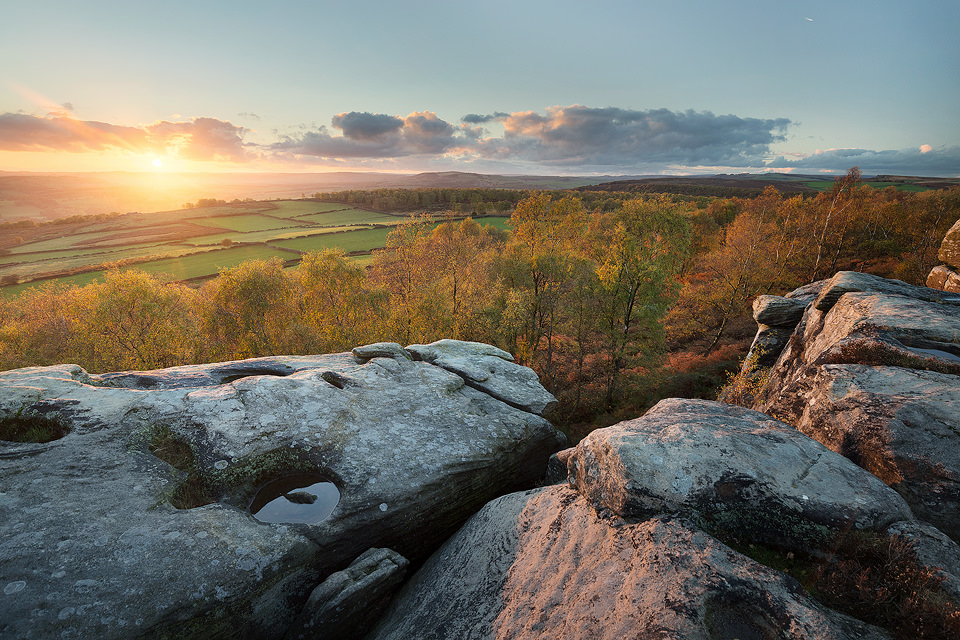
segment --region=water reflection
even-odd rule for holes
[[[250,511],[257,520],[267,523],[301,523],[312,524],[317,523],[329,517],[339,502],[340,495],[336,486],[317,474],[299,474],[278,479],[267,483],[258,493],[250,505]]]

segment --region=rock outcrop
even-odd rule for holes
[[[570,486],[580,493],[600,512],[607,510],[623,518],[642,518],[664,513],[679,514],[700,523],[704,528],[783,548],[818,550],[830,532],[850,529],[881,530],[892,523],[913,518],[904,500],[877,478],[840,455],[786,425],[756,411],[710,402],[672,399],[660,402],[643,417],[593,432],[571,450],[557,455],[566,461]]]
[[[549,638],[582,638],[618,640],[622,638],[807,638],[811,639],[887,638],[880,630],[824,608],[811,599],[793,579],[749,559],[681,520],[664,514],[636,523],[613,516],[602,517],[579,493],[561,485],[507,496],[490,503],[440,549],[403,589],[369,640],[445,640],[449,638],[512,638],[517,640]]]
[[[356,613],[357,602],[389,599],[408,560],[419,564],[488,499],[533,485],[565,438],[536,411],[550,405],[552,397],[533,383],[532,372],[508,361],[509,355],[476,345],[444,341],[409,351],[388,343],[330,356],[295,356],[92,376],[73,364],[0,372],[0,425],[7,430],[23,424],[67,434],[49,442],[0,442],[0,599],[0,636],[7,638],[92,637],[285,637],[328,623],[346,638],[358,618],[370,622],[370,613]],[[274,523],[261,522],[253,511],[265,502],[282,504]],[[513,397],[498,376],[526,380],[521,394]]]
[[[955,540],[960,540],[960,328],[960,298],[945,292],[861,274],[842,271],[824,285],[821,294],[810,306],[773,369],[755,408],[782,419],[868,470],[899,492],[918,518],[931,523]]]
[[[762,340],[774,326],[782,333],[771,350],[774,365],[759,405],[766,413],[703,401],[664,400],[642,417],[592,432],[579,444],[552,457],[548,476],[560,485],[504,497],[488,505],[448,542],[406,585],[370,637],[376,640],[407,638],[673,637],[692,638],[742,637],[841,638],[887,637],[885,632],[829,610],[811,599],[792,579],[755,562],[719,541],[820,558],[852,529],[871,533],[874,541],[896,536],[908,543],[920,564],[937,570],[947,594],[960,595],[960,491],[960,299],[946,292],[855,273],[844,272],[781,298],[765,297],[754,306]]]
[[[776,360],[796,326],[800,321],[807,306],[819,293],[823,282],[818,282],[790,293],[785,296],[760,295],[753,302],[753,316],[758,325],[758,331],[745,360],[755,369],[759,369],[771,366]]]
[[[930,287],[960,294],[960,275],[958,271],[960,267],[960,220],[958,220],[948,232],[940,248],[938,256],[940,260],[947,264],[934,267],[928,277],[926,284]]]

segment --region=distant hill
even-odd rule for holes
[[[554,189],[568,189],[612,179],[615,176],[581,177],[509,175],[492,175],[458,172],[399,174],[365,172],[229,174],[128,173],[122,172],[82,173],[26,173],[0,172],[0,222],[22,219],[50,219],[79,214],[83,215],[114,212],[178,210],[185,202],[193,202],[203,197],[227,200],[251,198],[257,200],[295,198],[314,193],[359,189],[436,187],[465,188]]]
[[[46,220],[68,216],[117,212],[173,210],[202,198],[271,200],[302,197],[313,193],[360,189],[433,187],[440,188],[568,189],[675,193],[690,195],[751,197],[771,185],[786,193],[812,193],[830,186],[833,176],[784,174],[775,173],[701,176],[564,176],[500,175],[450,171],[407,174],[363,172],[298,173],[141,173],[113,172],[91,173],[52,173],[0,172],[0,222],[22,219]],[[870,178],[869,184],[915,190],[942,188],[960,183],[960,179],[915,177],[887,175]]]
[[[643,193],[672,193],[676,194],[731,197],[749,197],[757,195],[770,185],[785,194],[812,194],[830,188],[835,176],[794,174],[765,173],[761,174],[722,174],[706,176],[662,176],[632,179],[624,179],[577,187],[581,191],[625,191]],[[920,191],[960,185],[960,179],[880,175],[864,178],[864,183],[879,188],[890,186],[909,191]]]

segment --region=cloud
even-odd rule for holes
[[[96,121],[81,121],[61,115],[44,118],[25,114],[11,113],[0,114],[0,150],[13,151],[62,151],[75,152],[98,151],[110,149],[136,150],[146,145],[147,134],[145,130],[133,127],[118,126]]]
[[[461,121],[468,124],[482,124],[493,121],[502,120],[510,116],[510,114],[505,112],[495,112],[489,115],[469,114],[462,117]]]
[[[14,113],[0,114],[0,151],[62,151],[75,153],[117,150],[139,153],[176,154],[187,159],[244,161],[248,157],[243,142],[244,128],[213,118],[195,118],[185,122],[160,121],[150,125],[137,127],[116,125],[95,121],[81,121],[63,114],[55,114],[45,117]]]
[[[174,149],[178,156],[192,160],[216,160],[243,161],[247,159],[242,138],[246,130],[229,122],[211,118],[195,118],[188,122],[173,122],[163,121],[150,125],[146,129],[150,143],[153,147],[167,150]]]
[[[455,169],[496,172],[626,173],[699,172],[726,172],[731,169],[843,172],[856,164],[867,175],[879,173],[907,173],[917,175],[959,175],[960,146],[936,147],[929,144],[901,150],[831,149],[814,153],[772,153],[771,146],[783,142],[791,121],[785,118],[762,119],[689,110],[601,108],[574,105],[538,111],[471,113],[452,124],[430,111],[417,111],[404,116],[365,112],[346,112],[334,115],[329,126],[311,126],[255,144],[244,141],[249,130],[225,120],[204,117],[163,120],[146,125],[128,126],[74,118],[68,102],[44,116],[15,113],[0,114],[0,151],[98,152],[113,151],[174,156],[192,160],[246,162],[255,159],[285,162],[409,170],[416,167],[432,170]],[[497,121],[503,131],[492,136],[484,125]],[[240,114],[255,119],[255,113]]]
[[[277,154],[292,154],[304,157],[376,159],[423,155],[454,155],[464,161],[494,161],[527,164],[614,169],[634,169],[666,164],[720,165],[737,167],[758,166],[769,156],[771,143],[782,141],[790,121],[784,118],[768,120],[733,116],[717,116],[709,112],[656,110],[638,111],[615,108],[593,108],[574,105],[548,109],[546,115],[531,111],[465,115],[458,127],[439,118],[432,112],[414,112],[403,118],[382,114],[352,112],[339,114],[332,119],[333,128],[340,129],[343,135],[334,135],[325,127],[294,136],[285,136],[270,148]],[[501,137],[486,137],[480,125],[497,120],[505,127]]]
[[[595,108],[574,105],[550,108],[545,116],[532,111],[514,112],[501,120],[505,130],[504,137],[484,140],[477,151],[486,158],[511,158],[554,165],[588,165],[594,167],[632,168],[669,164],[745,167],[760,165],[769,154],[771,144],[784,140],[784,132],[791,122],[786,118],[770,119],[744,118],[732,115],[717,116],[710,112],[677,112],[664,109],[639,111],[616,108]]]
[[[476,138],[478,132],[468,127],[457,127],[439,118],[432,112],[414,112],[403,118],[381,114],[352,112],[335,115],[332,120],[332,127],[342,130],[342,135],[331,135],[326,127],[321,127],[314,131],[308,131],[296,137],[283,135],[280,141],[269,146],[275,153],[332,159],[341,158],[392,158],[416,155],[441,155],[470,143]]]
[[[397,131],[404,126],[404,121],[399,117],[382,114],[377,114],[362,112],[351,112],[336,114],[332,119],[332,126],[342,130],[344,137],[353,140],[373,140]]]
[[[785,168],[824,171],[842,171],[857,165],[864,174],[898,173],[911,175],[946,176],[960,176],[960,146],[943,146],[936,148],[926,144],[919,147],[896,150],[838,149],[828,149],[798,158],[790,159],[780,156],[769,162],[767,166],[771,168]]]

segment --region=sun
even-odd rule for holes
[[[156,168],[161,168],[163,165],[162,159],[157,158],[152,161],[152,165]]]

